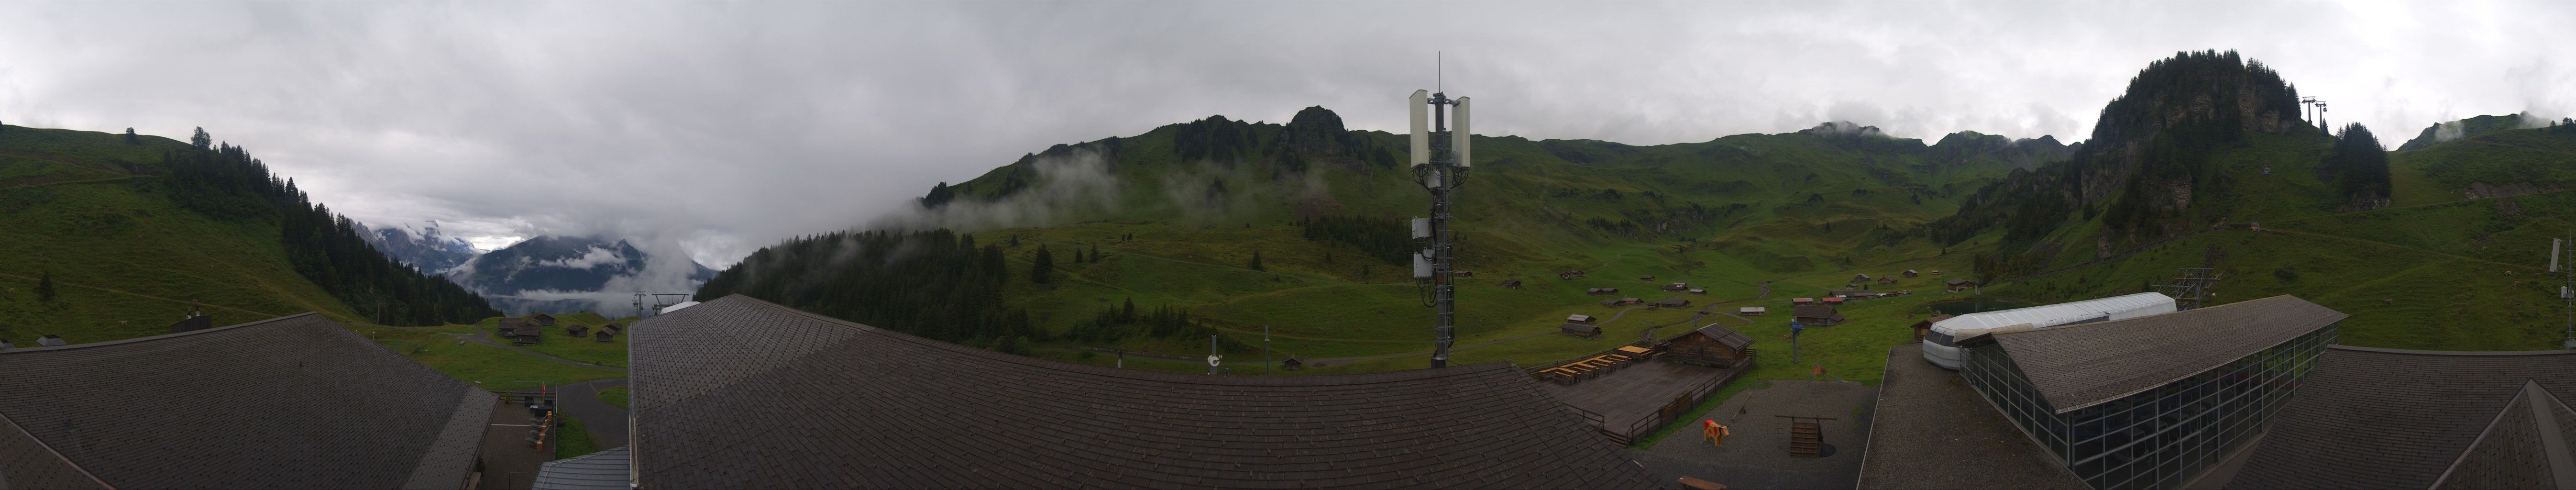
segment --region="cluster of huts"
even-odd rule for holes
[[[497,330],[498,336],[509,340],[514,344],[523,345],[540,344],[544,337],[545,331],[558,325],[557,318],[541,312],[522,317],[500,319]],[[612,342],[614,337],[623,333],[623,327],[613,322],[594,329],[583,325],[563,325],[564,334],[572,338],[592,338],[598,342]]]

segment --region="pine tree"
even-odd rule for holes
[[[1132,297],[1125,299],[1119,318],[1121,322],[1133,322],[1136,317],[1136,307]]]
[[[1047,284],[1051,282],[1051,274],[1054,267],[1053,259],[1049,250],[1042,245],[1032,260],[1031,277],[1033,282],[1040,284]]]
[[[128,144],[140,144],[139,137],[134,129],[130,127],[125,129],[124,138]]]
[[[1248,268],[1258,271],[1265,270],[1262,264],[1260,251],[1256,250],[1253,254],[1248,264]]]
[[[56,294],[56,289],[49,272],[42,275],[35,291],[40,302],[49,302],[53,300]]]
[[[1090,257],[1094,263],[1098,262],[1100,260],[1101,254],[1096,242],[1091,245]]]
[[[194,132],[191,138],[191,144],[201,149],[212,149],[213,142],[210,135],[201,127],[197,127]]]

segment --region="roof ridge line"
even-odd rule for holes
[[[2326,348],[2357,351],[2400,354],[2459,356],[2520,356],[2565,355],[2576,354],[2576,349],[2516,351],[2452,351],[2405,349],[2358,346],[2342,344],[2331,344]]]
[[[41,438],[26,430],[4,414],[0,414],[0,424],[5,424],[7,428],[37,445],[47,453],[90,480],[109,490],[115,490],[117,487],[104,481],[81,465],[62,454]],[[0,483],[5,483],[4,479]]]
[[[866,328],[861,333],[875,333],[893,339],[978,357],[1051,369],[1064,369],[1135,380],[1226,386],[1256,386],[1381,384],[1471,373],[1491,369],[1516,369],[1507,361],[1493,361],[1444,367],[1382,372],[1305,376],[1262,376],[1246,375],[1214,376],[1184,373],[1114,368],[1009,354],[918,336],[823,315],[741,294],[736,292],[720,300],[738,296],[760,305],[790,312],[829,323]],[[1354,382],[1332,383],[1321,381],[1303,381],[1346,376],[1396,376],[1391,378]],[[1430,373],[1430,371],[1453,371],[1445,373]]]
[[[39,352],[52,352],[137,343],[224,331],[271,323],[308,316],[319,315],[315,310],[301,313],[276,317],[220,327],[126,339],[56,346],[23,347],[0,351],[0,355]]]

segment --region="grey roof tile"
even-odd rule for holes
[[[2497,423],[2527,384],[2534,383],[2565,405],[2576,391],[2576,351],[2488,352],[2438,352],[2331,346],[2321,355],[2311,373],[2274,418],[2273,425],[2229,486],[2233,488],[2428,488],[2467,453],[2486,428]]]
[[[2348,315],[2292,296],[2283,295],[2185,311],[2113,321],[1993,334],[1994,341],[2008,354],[2051,408],[2061,414],[2152,388],[2218,367],[2333,324]]]
[[[1013,356],[876,329],[735,295],[633,324],[634,465],[645,488],[742,487],[1644,487],[1652,483],[1614,447],[1507,363],[1342,376],[1214,376],[1125,370]]]

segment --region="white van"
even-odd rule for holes
[[[1921,343],[1925,360],[1944,368],[1955,370],[1960,368],[1965,356],[1955,341],[2003,329],[2021,330],[2126,319],[2175,312],[2177,308],[2174,299],[2160,293],[2146,292],[2135,294],[2049,305],[1959,315],[1933,324]]]

